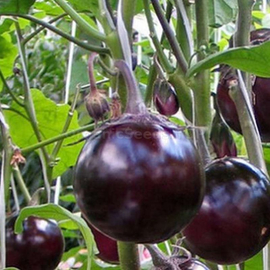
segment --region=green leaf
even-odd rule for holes
[[[260,252],[250,259],[245,262],[245,270],[252,270],[259,269],[263,269],[263,256],[262,251]]]
[[[67,195],[60,196],[60,200],[66,202],[76,202],[75,196],[74,195],[70,193],[71,194],[65,194]]]
[[[0,15],[3,14],[10,13],[23,14],[27,14],[31,6],[34,4],[35,0],[0,0]]]
[[[99,17],[100,16],[99,5],[97,0],[79,0],[81,1],[73,0],[68,0],[69,4],[70,2],[74,8],[78,11],[88,11],[92,12],[95,16]]]
[[[88,263],[87,270],[91,269],[91,257],[93,256],[93,252],[95,245],[92,234],[89,227],[86,223],[82,218],[78,216],[73,214],[67,210],[60,206],[55,204],[45,204],[36,206],[26,207],[22,209],[16,221],[15,226],[15,232],[20,234],[23,230],[23,220],[29,216],[35,216],[49,219],[53,219],[59,222],[68,219],[72,221],[79,229],[84,237],[88,253]]]
[[[34,8],[38,10],[45,11],[47,15],[52,16],[57,16],[63,13],[63,10],[57,5],[53,2],[49,1],[44,2],[44,1],[40,2],[36,2],[34,6]]]
[[[237,12],[238,5],[236,0],[208,0],[208,5],[209,25],[213,27],[219,27],[228,23],[234,20],[236,16]]]
[[[43,139],[48,139],[60,135],[64,126],[67,117],[69,113],[70,105],[58,105],[51,100],[45,97],[42,92],[36,89],[32,89],[31,92],[36,114],[39,129],[42,135]],[[4,113],[6,120],[10,127],[10,134],[14,143],[21,148],[31,146],[37,143],[36,137],[24,108],[13,102],[11,109],[5,111]],[[77,134],[77,135],[64,139],[63,144],[57,156],[59,160],[55,165],[53,172],[53,178],[59,176],[69,168],[75,164],[82,146],[82,142],[74,145],[68,146],[68,144],[76,142],[82,138],[82,134]],[[75,111],[71,122],[68,131],[75,130],[79,128],[77,120],[77,112]],[[52,153],[54,143],[46,147],[48,153]]]
[[[270,40],[260,45],[254,46],[250,46],[234,48],[208,56],[207,58],[197,63],[190,68],[187,73],[187,77],[189,77],[196,73],[197,73],[203,70],[211,68],[219,64],[226,64],[238,69],[251,73],[257,76],[269,78],[270,76],[270,61],[269,63],[270,55]]]
[[[3,33],[0,37],[0,46],[1,50],[0,51],[0,69],[3,74],[3,75],[6,79],[7,77],[12,75],[13,73],[13,66],[15,59],[17,55],[17,48],[11,41],[11,36],[7,33]],[[2,80],[0,80],[0,92],[2,89]]]

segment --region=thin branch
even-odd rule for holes
[[[64,0],[54,0],[65,12],[69,14],[69,15],[78,25],[85,33],[89,35],[89,36],[101,41],[105,41],[106,40],[106,36],[105,35],[94,28],[86,21]]]
[[[172,73],[174,70],[173,66],[172,66],[164,52],[161,46],[161,44],[159,40],[158,39],[157,35],[153,22],[153,20],[149,6],[149,0],[143,0],[145,13],[147,19],[148,25],[150,32],[150,37],[151,37],[153,42],[156,49],[159,60],[160,61],[162,66],[167,73]]]
[[[181,69],[183,74],[187,73],[188,65],[181,48],[176,38],[175,39],[175,35],[165,17],[162,9],[158,0],[151,0],[153,6],[157,16],[162,26],[164,32],[173,51],[176,58],[177,62]]]
[[[24,39],[22,42],[23,46],[28,42],[34,37],[37,35],[47,27],[44,26],[40,26],[40,27],[26,37]],[[69,14],[64,13],[56,17],[51,20],[48,21],[48,24],[51,24],[55,22],[68,15]]]
[[[85,131],[93,130],[94,128],[94,124],[90,124],[85,126],[59,135],[43,141],[38,143],[31,146],[26,147],[21,149],[21,152],[25,154],[36,150],[40,148],[56,142],[63,139],[74,136]]]
[[[79,40],[64,32],[50,24],[37,18],[33,16],[24,14],[19,14],[7,13],[2,15],[10,16],[14,16],[23,18],[31,21],[44,27],[68,40],[69,41],[74,43],[80,47],[85,49],[89,51],[95,51],[99,53],[105,54],[109,54],[111,52],[106,48],[105,48],[98,46],[92,45]]]
[[[0,77],[4,85],[8,92],[11,96],[12,98],[19,106],[24,107],[24,104],[18,100],[19,99],[15,96],[7,83],[7,82],[0,68]]]
[[[19,33],[20,32],[20,28],[18,22],[15,22],[16,30],[17,44],[21,61],[22,66],[22,70],[24,82],[24,103],[26,112],[28,116],[36,137],[39,142],[42,141],[42,137],[39,130],[38,126],[38,122],[36,116],[35,110],[31,94],[29,78],[28,76],[26,63],[25,56],[23,52],[23,48],[21,42],[21,37]],[[41,148],[44,156],[48,161],[48,154],[44,148]]]

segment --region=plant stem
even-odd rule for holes
[[[132,31],[133,19],[136,7],[137,0],[129,1],[131,0],[122,0],[122,11],[124,23],[127,31],[129,35],[130,45],[132,42]]]
[[[89,44],[79,40],[74,37],[73,37],[50,24],[35,17],[28,15],[20,14],[16,14],[17,17],[20,17],[31,21],[44,27],[61,36],[69,41],[74,43],[79,46],[89,51],[95,51],[99,53],[108,54],[109,54],[109,50],[106,48]],[[11,14],[9,13],[5,15],[11,15],[13,16],[15,14]]]
[[[120,71],[124,78],[127,87],[128,95],[127,103],[125,112],[134,114],[145,113],[147,112],[147,109],[144,103],[141,95],[138,88],[136,80],[133,73],[125,61],[121,60],[119,60],[115,62],[115,67],[117,67]]]
[[[4,196],[6,204],[8,203],[9,195],[9,189],[11,176],[12,170],[10,163],[12,158],[13,152],[13,144],[12,144],[9,132],[9,128],[5,122],[3,112],[2,114],[1,103],[0,105],[0,116],[1,138],[3,146],[4,155],[2,158],[2,163],[5,165],[2,165],[2,171],[5,183],[4,184]]]
[[[120,264],[121,270],[138,270],[140,269],[140,265],[138,253],[138,249],[137,244],[118,241],[117,243],[118,247],[118,251],[120,260]]]
[[[26,147],[21,149],[22,154],[23,153],[26,153],[31,152],[40,148],[48,145],[58,141],[69,137],[74,136],[85,131],[93,130],[94,128],[94,124],[90,124],[85,126],[84,126],[75,130],[70,131],[59,135],[43,141],[38,143],[31,146]]]
[[[193,53],[194,46],[192,36],[192,31],[190,23],[190,20],[186,11],[185,5],[184,5],[183,1],[178,0],[174,0],[176,9],[177,11],[177,18],[176,35],[184,55],[185,55],[186,60],[189,61],[190,57]]]
[[[105,35],[94,28],[77,13],[65,0],[53,0],[74,20],[83,31],[91,37],[96,39],[100,41],[104,41],[106,40],[106,36]]]
[[[98,53],[94,52],[89,56],[88,63],[88,72],[90,84],[90,87],[92,94],[96,94],[97,93],[97,89],[96,82],[94,75],[94,62],[97,55],[97,54]]]
[[[24,39],[22,42],[23,46],[25,46],[25,44],[29,42],[31,39],[37,35],[47,27],[44,26],[40,26],[40,27],[26,37]],[[48,20],[48,24],[51,24],[57,21],[66,16],[68,15],[65,13],[62,14],[56,17],[49,21]]]
[[[50,156],[50,160],[48,170],[48,180],[50,184],[52,180],[52,173],[54,166],[55,160],[62,146],[64,139],[63,137],[63,139],[59,139],[55,145]],[[80,92],[80,88],[78,85],[76,91],[75,96],[69,110],[68,115],[65,122],[64,126],[62,130],[62,134],[66,133],[71,123],[74,113],[77,101]]]
[[[174,73],[169,75],[169,82],[173,85],[178,97],[181,109],[186,119],[190,122],[192,122],[193,117],[192,108],[192,99],[191,90],[187,84],[186,83],[185,79],[181,73],[178,68]]]
[[[100,14],[100,19],[104,30],[106,34],[107,35],[108,35],[112,32],[114,32],[116,28],[114,22],[113,18],[111,17],[111,13],[107,6],[107,4],[106,0],[98,0],[99,4]]]
[[[5,87],[12,98],[19,106],[24,107],[24,105],[21,101],[20,102],[17,98],[13,93],[6,81],[4,76],[0,68],[0,77]]]
[[[26,201],[28,204],[31,200],[31,196],[25,184],[19,169],[18,165],[15,164],[13,167],[13,172],[16,179],[18,186],[19,184],[20,190],[21,190],[23,195],[24,195]]]
[[[150,32],[150,36],[154,44],[155,48],[157,52],[158,58],[161,64],[165,71],[169,74],[173,72],[174,70],[173,66],[172,66],[164,52],[158,39],[155,29],[152,16],[151,17],[151,13],[149,5],[149,0],[143,0],[144,6],[145,15],[147,19],[148,25]]]
[[[238,4],[239,8],[238,11],[237,28],[236,35],[234,39],[234,46],[236,47],[241,46],[245,46],[250,44],[250,34],[252,18],[252,9],[256,1],[252,0],[248,0],[244,1],[242,0],[238,0]],[[245,83],[246,87],[249,93],[251,93],[251,80],[250,76],[246,73],[242,73]],[[248,95],[251,97],[251,94]]]
[[[267,173],[263,157],[262,150],[261,141],[256,131],[257,130],[255,121],[253,122],[251,118],[251,114],[254,117],[252,110],[248,108],[246,102],[248,102],[250,106],[248,107],[252,108],[251,101],[248,97],[246,101],[242,93],[242,92],[247,94],[249,98],[249,94],[246,88],[248,86],[244,85],[240,90],[236,91],[235,96],[235,103],[237,111],[239,115],[239,119],[241,127],[245,141],[249,159],[251,163],[260,168],[266,173]],[[238,0],[238,8],[239,10],[237,26],[237,31],[235,39],[237,46],[243,46],[249,44],[250,34],[251,16],[254,3],[254,0]],[[239,78],[239,82],[241,82],[241,78]]]
[[[251,91],[247,90],[246,87],[251,90],[250,76],[246,74],[245,75],[243,80],[245,85],[241,86],[241,74],[239,70],[238,74],[240,85],[240,92],[239,87],[235,94],[235,103],[239,119],[247,150],[250,162],[268,174],[264,160],[260,137],[257,131],[256,122],[251,120],[255,119],[253,114],[250,96]],[[238,0],[238,11],[237,30],[235,40],[235,45],[237,46],[248,45],[250,41],[250,28],[252,20],[252,10],[256,0]],[[264,247],[263,252],[263,270],[269,269],[270,261],[270,252],[269,244]]]
[[[1,217],[0,222],[0,267],[1,269],[5,269],[6,265],[6,230],[5,226],[6,220],[6,208],[5,197],[6,197],[5,193],[5,189],[6,189],[5,185],[7,181],[5,178],[5,170],[6,164],[5,151],[6,150],[2,151],[2,158],[0,184],[0,213]],[[10,167],[10,164],[7,165]]]
[[[173,32],[170,26],[165,17],[162,9],[158,0],[151,0],[153,6],[157,16],[162,26],[164,32],[166,36],[174,54],[176,58],[177,62],[181,69],[183,75],[184,74],[185,74],[188,68],[188,65],[181,48],[177,41]]]
[[[210,95],[211,97],[210,90],[210,73],[208,69],[199,73],[195,78],[194,92],[195,110],[195,125],[200,127],[204,127],[206,132],[205,136],[207,145],[208,143],[209,132],[209,128],[211,121],[211,116]],[[202,45],[208,47],[209,36],[208,23],[208,0],[197,0],[195,3],[195,10],[197,30],[197,48],[199,52]],[[197,56],[199,61],[205,58],[204,53],[199,53]]]
[[[149,71],[147,84],[145,97],[144,101],[146,105],[150,105],[153,98],[153,87],[155,80],[157,76],[157,71],[155,65],[151,65]]]
[[[20,35],[19,34],[20,30],[18,22],[15,22],[17,38],[17,44],[21,61],[24,84],[24,104],[26,112],[30,120],[30,122],[36,137],[39,142],[42,141],[42,137],[39,130],[38,126],[38,122],[36,117],[35,110],[31,94],[29,79],[27,71],[27,68],[25,56],[23,52],[24,50],[22,46],[21,39]],[[43,147],[41,149],[43,153],[43,154],[47,161],[48,161],[48,154]]]

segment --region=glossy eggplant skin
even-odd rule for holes
[[[21,270],[54,270],[60,262],[64,249],[64,240],[61,231],[57,225],[57,224],[52,221],[47,220],[31,216],[26,219],[23,223],[24,231],[20,234],[14,234],[14,225],[17,217],[12,217],[8,222],[6,226],[6,261],[7,267],[16,267]]]
[[[93,235],[98,251],[97,257],[103,261],[112,264],[119,264],[119,257],[118,252],[117,241],[113,239],[110,238],[99,231],[94,227],[84,218],[86,221]]]
[[[177,95],[172,85],[166,81],[158,78],[155,82],[154,86],[153,95],[153,102],[156,108],[159,113],[166,116],[170,116],[175,114],[178,112],[179,108],[179,103]]]
[[[204,192],[204,176],[200,159],[192,143],[179,128],[172,124],[168,125],[144,116],[136,115],[131,115],[129,119],[109,124],[100,131],[95,132],[87,141],[78,158],[74,176],[74,189],[77,202],[83,214],[91,224],[103,233],[116,240],[140,243],[154,243],[163,241],[171,237],[185,227],[195,215],[201,204]]]
[[[254,113],[257,125],[263,142],[270,142],[270,118],[268,117],[268,113],[270,101],[270,78],[266,78],[256,77],[254,84],[252,88],[253,105]],[[226,123],[235,131],[242,134],[241,128],[237,111],[234,103],[229,94],[229,89],[227,86],[225,81],[220,82],[217,88],[217,94],[218,104],[223,117]]]
[[[266,78],[256,77],[252,86],[252,103],[255,117],[258,128],[263,142],[270,142],[270,120],[268,116],[269,107],[270,101],[270,78]],[[222,115],[227,124],[235,131],[242,134],[241,128],[236,108],[234,103],[229,94],[229,87],[228,85],[233,76],[236,80],[237,77],[232,72],[226,73],[225,77],[221,71],[221,78],[217,88],[217,101]],[[256,45],[268,41],[270,38],[270,29],[263,28],[255,30],[250,32],[250,38],[251,44]],[[232,38],[230,41],[230,47],[232,47]]]
[[[196,216],[188,226],[183,231],[184,241],[187,246],[192,252],[205,259],[220,264],[236,264],[244,261],[252,257],[262,249],[270,239],[270,187],[268,179],[264,173],[246,161],[239,158],[226,158],[216,160],[206,167],[206,193],[201,208]]]

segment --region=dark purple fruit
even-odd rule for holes
[[[154,85],[153,96],[153,101],[156,108],[159,113],[166,116],[170,116],[177,113],[179,109],[179,102],[175,91],[172,85],[165,80],[159,78],[155,81]]]
[[[103,233],[114,239],[127,242],[146,243],[160,242],[166,240],[185,227],[195,215],[200,207],[204,191],[204,178],[201,161],[192,143],[178,127],[168,122],[162,118],[147,114],[124,114],[120,119],[107,123],[93,133],[84,146],[77,160],[74,177],[74,190],[78,204],[83,214],[91,224]]]
[[[221,158],[227,156],[236,157],[237,155],[237,149],[232,135],[230,129],[226,123],[224,121],[220,115],[220,113],[216,103],[216,99],[214,99],[215,107],[216,111],[215,115],[213,119],[212,124],[210,135],[210,140],[217,158]]]
[[[24,220],[23,225],[23,232],[20,234],[14,234],[14,225],[17,217],[12,217],[8,222],[6,226],[6,261],[7,267],[16,267],[22,270],[54,270],[60,262],[64,249],[64,240],[60,229],[55,222],[31,216]]]
[[[119,258],[117,245],[117,241],[114,241],[116,240],[110,238],[99,231],[94,227],[86,220],[87,223],[94,237],[94,238],[98,251],[97,257],[103,261],[112,264],[119,264]]]
[[[206,193],[201,208],[196,216],[188,226],[183,231],[184,241],[190,251],[207,260],[220,264],[236,264],[244,261],[252,257],[262,249],[270,239],[270,187],[269,182],[265,174],[260,170],[246,161],[238,158],[231,158],[227,157],[222,159],[216,160],[206,167]]]
[[[270,102],[270,78],[266,78],[256,77],[254,83],[252,87],[252,100],[254,112],[255,117],[260,134],[263,142],[270,142],[270,120],[268,116],[268,110]],[[237,79],[237,78],[232,72],[234,71],[228,71],[225,75],[223,71],[222,77],[218,85],[217,90],[217,100],[220,111],[224,119],[229,126],[238,133],[242,134],[239,120],[235,105],[229,94],[229,83],[232,78]],[[251,44],[257,45],[270,39],[270,29],[259,29],[251,32]]]

